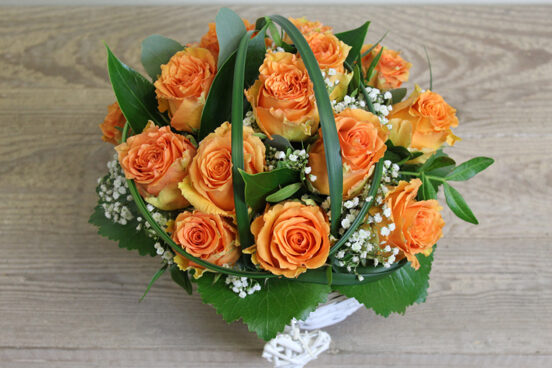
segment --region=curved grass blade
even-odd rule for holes
[[[380,50],[374,59],[372,61],[369,67],[365,76],[365,79],[369,81],[372,77],[373,72],[375,68],[379,62],[380,59],[384,49],[382,46]]]
[[[325,147],[325,155],[327,166],[329,182],[331,205],[331,230],[334,235],[337,235],[341,214],[343,183],[343,178],[341,152],[334,116],[329,97],[318,63],[313,53],[304,37],[298,29],[286,18],[279,15],[274,15],[269,17],[281,27],[288,35],[294,44],[301,56],[312,82],[317,104]]]
[[[168,264],[166,264],[162,267],[155,273],[142,296],[139,300],[140,303],[145,297],[146,296],[153,285],[161,276],[166,270],[168,266]]]
[[[426,47],[424,45],[424,49],[428,65],[429,71],[429,78],[430,76],[429,85],[429,90],[431,91],[433,88],[433,79],[432,68],[430,58]]]
[[[366,51],[363,53],[362,53],[361,57],[365,57],[366,56],[372,51],[382,42],[389,32],[390,31],[386,31],[382,37],[372,46]]]
[[[244,167],[243,136],[243,124],[244,84],[247,49],[251,32],[247,32],[241,39],[237,52],[234,73],[232,95],[231,141],[232,171],[232,177],[237,228],[242,250],[250,246],[254,241],[250,229],[250,225],[247,205],[245,201],[245,184],[240,172]]]
[[[150,119],[159,125],[167,125],[169,122],[167,118],[158,111],[154,85],[140,74],[120,61],[111,51],[106,43],[108,58],[108,71],[113,90],[123,114],[135,133],[140,133],[144,128]]]

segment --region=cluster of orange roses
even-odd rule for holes
[[[151,123],[140,133],[119,144],[124,118],[117,104],[109,106],[109,112],[101,127],[105,140],[116,144],[120,164],[128,179],[133,179],[145,201],[162,210],[183,210],[168,228],[174,241],[192,255],[220,266],[233,266],[243,252],[252,254],[252,261],[261,268],[278,275],[296,277],[307,270],[320,267],[326,263],[331,246],[328,215],[321,207],[290,200],[267,207],[263,213],[252,221],[250,228],[255,240],[253,247],[241,251],[236,229],[232,178],[231,133],[230,125],[227,121],[197,144],[184,133],[193,135],[198,131],[207,95],[217,72],[218,44],[214,22],[198,44],[193,44],[178,52],[163,66],[155,84],[159,110],[170,114],[170,126],[158,127]],[[386,141],[425,153],[417,161],[424,160],[446,142],[452,145],[457,139],[450,130],[458,124],[454,109],[436,93],[415,88],[414,93],[404,101],[394,105],[389,116],[390,129],[375,115],[363,109],[347,109],[335,115],[343,165],[343,199],[350,199],[360,194],[371,176],[375,165],[386,154]],[[329,188],[323,141],[312,83],[300,55],[276,50],[268,50],[257,79],[244,93],[251,106],[257,127],[269,138],[277,134],[293,142],[301,142],[319,134],[308,150],[308,170],[316,179],[311,183],[318,194],[329,195]],[[416,253],[429,254],[442,233],[444,223],[440,214],[441,208],[436,200],[416,201],[416,194],[422,182],[417,179],[390,188],[384,202],[391,210],[394,230],[381,239],[401,250],[400,257],[406,257],[417,268]],[[352,76],[343,66],[351,47],[332,34],[332,28],[316,22],[290,18],[295,26],[303,33],[330,85],[330,99],[339,101],[345,95]],[[367,84],[385,91],[396,88],[408,80],[410,64],[403,59],[399,52],[384,48],[380,60]],[[251,127],[243,126],[244,170],[251,175],[267,171],[265,144]],[[380,50],[379,45],[361,59],[364,72]],[[176,254],[175,261],[182,269],[201,267]],[[247,30],[255,26],[244,20]],[[372,45],[364,45],[363,53]]]

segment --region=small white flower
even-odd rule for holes
[[[391,92],[387,91],[386,93],[385,91],[384,98],[388,100],[392,98],[392,96]]]
[[[307,174],[307,175],[311,173],[312,169],[310,166],[306,166],[304,170],[305,174]]]
[[[313,174],[309,175],[309,177],[310,181],[315,182],[317,180],[317,176]]]
[[[380,231],[380,234],[383,236],[388,236],[390,233],[389,229],[386,227],[382,227]]]
[[[337,74],[337,73],[336,69],[332,68],[329,68],[328,70],[328,74],[329,76],[333,76]]]
[[[289,160],[293,162],[296,162],[298,158],[297,155],[293,154],[292,153],[289,157]]]

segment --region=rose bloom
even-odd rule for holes
[[[421,253],[427,256],[431,254],[433,247],[442,236],[442,229],[445,223],[440,213],[442,208],[436,200],[432,200],[416,201],[417,192],[422,184],[419,179],[414,179],[409,182],[402,181],[391,191],[386,196],[386,202],[392,213],[392,218],[395,224],[395,229],[384,239],[392,247],[399,247],[407,258],[411,263],[416,270],[420,266],[416,254]]]
[[[114,147],[118,153],[118,160],[124,171],[126,178],[134,180],[140,193],[147,202],[162,210],[172,210],[186,207],[188,203],[178,189],[178,184],[187,174],[189,165],[196,152],[195,148],[188,139],[181,135],[173,133],[168,126],[160,128],[150,122],[143,132],[128,138],[126,142]]]
[[[416,159],[416,162],[423,162],[446,142],[452,146],[459,138],[452,133],[451,127],[458,127],[458,119],[456,116],[456,110],[449,105],[439,94],[429,91],[422,92],[419,86],[416,86],[414,91],[410,97],[402,102],[395,104],[388,118],[392,127],[390,138],[395,145],[399,145],[424,152],[424,155]]]
[[[215,59],[218,59],[219,49],[219,45],[217,36],[216,31],[216,23],[208,23],[209,28],[208,32],[202,36],[202,37],[198,46],[207,49],[211,52]],[[248,20],[242,18],[247,31],[255,29],[255,24],[251,24]]]
[[[312,32],[332,32],[332,27],[324,25],[318,21],[308,21],[305,17],[299,18],[291,18],[290,16],[289,21],[295,25],[304,36]]]
[[[231,133],[231,124],[225,122],[200,142],[197,153],[190,166],[189,175],[179,185],[183,195],[195,208],[206,213],[233,216],[234,212],[234,200],[232,178]],[[259,138],[253,134],[253,130],[249,127],[243,127],[244,168],[247,173],[255,174],[263,171],[265,160],[265,146]]]
[[[333,86],[329,96],[331,100],[341,100],[346,93],[350,81],[354,73],[345,73],[344,63],[351,48],[350,46],[341,41],[335,36],[329,32],[311,32],[306,36],[306,40],[311,48],[317,61],[318,61],[320,69],[328,75],[327,77]],[[331,73],[328,69],[332,69]]]
[[[252,254],[252,262],[258,265],[274,274],[291,278],[296,277],[307,270],[321,267],[326,261],[330,251],[329,230],[329,223],[323,211],[317,206],[308,206],[301,203],[288,201],[266,209],[264,214],[256,218],[251,225],[251,230],[255,238],[255,245],[245,251]]]
[[[336,125],[341,149],[343,168],[343,198],[347,199],[358,195],[373,171],[374,164],[382,158],[387,148],[385,144],[388,137],[387,131],[380,122],[376,115],[361,109],[347,109],[335,116]],[[311,181],[312,186],[322,194],[329,195],[329,185],[323,140],[321,136],[309,149],[309,165],[311,169],[311,175],[315,176],[317,180]]]
[[[100,128],[103,134],[102,139],[103,141],[111,143],[115,145],[119,144],[122,134],[122,130],[126,122],[126,120],[117,102],[116,102],[109,106],[108,107],[108,113],[105,118],[103,123],[99,125]]]
[[[171,127],[181,131],[192,132],[199,129],[202,111],[210,87],[217,71],[216,60],[208,49],[197,47],[189,47],[173,55],[168,63],[161,66],[161,74],[155,83],[157,97],[160,111],[164,112],[168,110],[171,118]]]
[[[302,60],[293,54],[285,52],[268,52],[260,69],[259,79],[244,93],[251,104],[258,126],[267,136],[280,135],[292,141],[301,141],[309,137],[318,129],[319,121],[312,84]]]
[[[219,266],[232,266],[240,257],[239,245],[237,240],[235,227],[222,217],[218,215],[207,214],[198,211],[190,212],[186,211],[179,214],[174,223],[173,228],[172,239],[186,251],[192,255],[201,259]],[[181,270],[185,271],[193,267],[196,271],[194,275],[197,279],[206,269],[182,256],[177,253],[174,259],[175,262]]]
[[[408,81],[410,67],[411,69],[412,64],[406,61],[400,56],[400,52],[390,49],[384,48],[380,60],[374,69],[375,71],[372,77],[368,76],[365,77],[369,78],[368,85],[384,90],[392,89],[400,87],[402,83]],[[380,51],[382,46],[378,44],[369,54],[362,58],[362,63],[363,73],[366,73],[373,60]],[[373,45],[364,45],[361,51],[361,54],[367,51]]]

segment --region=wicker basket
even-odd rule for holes
[[[336,292],[333,292],[329,294],[327,302],[321,305],[314,311],[313,311],[305,321],[298,321],[298,325],[301,329],[310,330],[318,329],[339,323],[358,310],[363,305],[355,299],[344,296]]]

